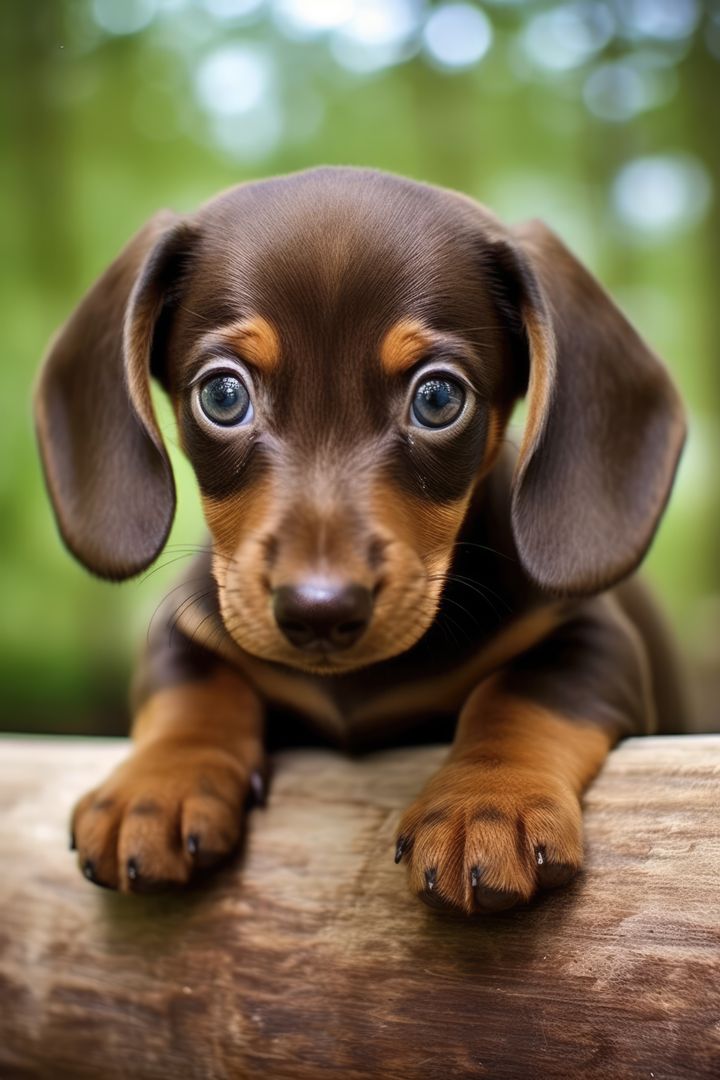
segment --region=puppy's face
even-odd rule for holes
[[[384,199],[371,178],[361,174],[338,184],[295,185],[290,199],[282,184],[236,191],[208,207],[167,343],[164,377],[174,402],[182,443],[195,469],[214,542],[214,569],[226,628],[241,647],[257,656],[315,672],[342,672],[392,656],[412,646],[432,622],[473,486],[495,457],[518,380],[508,336],[479,250],[469,244],[460,214],[440,214],[426,190],[399,181],[384,188]]]
[[[236,188],[187,219],[161,212],[138,233],[84,298],[50,348],[36,392],[36,421],[47,482],[63,539],[84,565],[105,578],[127,578],[150,565],[166,542],[175,506],[173,475],[152,408],[149,376],[155,375],[172,397],[184,449],[195,467],[214,543],[215,569],[226,628],[243,649],[261,657],[314,672],[341,673],[409,649],[433,620],[458,533],[476,486],[493,464],[514,398],[527,392],[527,420],[512,484],[510,519],[519,568],[539,587],[555,595],[589,595],[630,574],[646,550],[667,501],[684,436],[683,408],[665,370],[584,267],[541,222],[511,230],[463,196],[376,172],[325,169]]]

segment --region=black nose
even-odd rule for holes
[[[369,590],[359,585],[337,585],[322,583],[306,583],[299,586],[281,586],[274,591],[273,608],[276,621],[286,638],[296,647],[308,650],[328,648],[336,650],[348,648],[358,640],[368,625],[372,612],[372,596]]]

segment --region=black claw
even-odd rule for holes
[[[90,859],[86,859],[82,866],[82,872],[84,876],[88,881],[101,888],[108,889],[112,889],[113,886],[105,882],[98,877],[94,861]]]
[[[189,834],[187,838],[186,845],[189,854],[194,857],[197,853],[199,849],[199,839],[197,834]]]
[[[432,891],[436,884],[436,880],[437,872],[435,868],[427,869],[425,873],[426,886],[428,890]]]
[[[249,782],[255,803],[259,806],[265,806],[267,797],[265,778],[259,770],[254,770],[250,775]]]
[[[403,837],[399,837],[397,843],[394,859],[395,865],[399,864],[402,858],[406,848],[407,842],[407,838]]]
[[[481,876],[481,870],[477,867],[473,867],[471,871],[471,885],[474,889],[478,884]]]
[[[76,838],[74,832],[71,832],[69,839],[69,849],[72,851],[76,850],[77,848]]]
[[[546,851],[544,846],[540,845],[535,848],[535,855],[536,863],[539,867],[544,866],[547,860]]]
[[[127,860],[126,867],[128,879],[132,882],[136,881],[139,876],[139,868],[137,860],[133,857],[132,857]]]

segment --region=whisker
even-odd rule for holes
[[[178,607],[170,621],[169,625],[168,642],[168,647],[172,647],[173,639],[173,635],[179,631],[179,621],[187,608],[192,607],[193,604],[208,597],[212,596],[211,590],[199,590],[185,598]],[[216,612],[210,612],[205,618],[211,617]]]
[[[166,568],[183,559],[190,557],[194,552],[186,552],[186,553],[176,555],[171,558],[159,563],[146,572],[137,582],[138,585],[142,585],[157,572]]]
[[[437,624],[441,632],[444,639],[450,642],[453,647],[457,647],[459,643],[457,636],[452,632],[452,627],[457,625],[450,615],[438,621]]]
[[[465,541],[458,541],[452,547],[471,547],[483,550],[514,563],[519,562],[516,558],[487,545],[475,542]]]
[[[473,623],[477,625],[478,621],[474,614],[471,611],[458,601],[445,595],[443,598],[443,603],[448,603],[453,605],[463,612],[463,614],[470,618]]]
[[[210,612],[202,619],[200,621],[195,627],[190,638],[191,644],[195,644],[196,635],[203,624],[215,616],[216,612]]]
[[[466,587],[479,592],[481,596],[487,593],[493,596],[511,613],[513,609],[501,595],[484,583],[477,582],[476,580],[452,573],[449,573],[445,578],[451,582],[457,582]]]
[[[478,583],[472,583],[459,581],[458,583],[472,589],[481,597],[494,613],[498,620],[503,619],[501,614],[486,594]],[[443,586],[453,582],[452,575],[435,575],[427,580],[443,581]],[[446,602],[458,604],[459,602],[443,593],[443,602]],[[502,601],[501,597],[496,598]],[[507,612],[511,612],[510,607]]]
[[[195,577],[183,580],[167,591],[163,596],[155,608],[149,620],[147,634],[147,641],[149,642],[153,622],[156,617],[163,606],[173,593],[191,583],[201,581],[206,581],[206,575],[200,575]]]

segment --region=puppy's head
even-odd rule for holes
[[[171,396],[183,446],[195,469],[215,547],[214,567],[226,629],[244,649],[261,657],[317,672],[343,672],[409,649],[431,623],[473,491],[494,463],[513,402],[527,392],[528,418],[514,479],[512,525],[519,556],[530,579],[554,594],[586,594],[605,588],[631,571],[645,552],[668,496],[684,435],[681,406],[665,371],[596,283],[549,230],[538,223],[511,232],[476,203],[448,192],[373,172],[328,169],[240,187],[220,196],[189,220],[159,214],[132,241],[80,305],[49,350],[36,397],[37,423],[48,485],[64,540],[85,566],[104,577],[127,578],[151,564],[165,542],[174,511],[174,481],[152,409],[148,380],[155,375]]]

